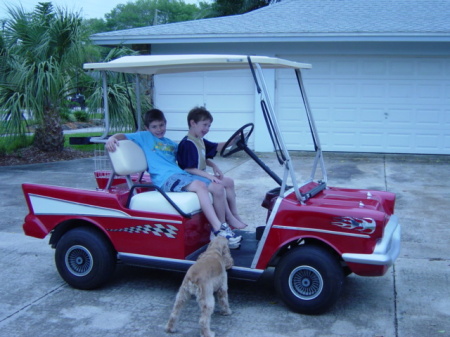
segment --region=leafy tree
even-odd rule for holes
[[[35,132],[34,142],[35,146],[44,151],[62,151],[64,144],[64,139],[59,114],[59,110],[71,89],[72,79],[87,52],[83,42],[87,42],[87,36],[83,35],[81,20],[78,14],[73,14],[60,9],[54,10],[51,3],[45,2],[37,4],[34,13],[26,14],[22,8],[8,8],[12,19],[7,21],[3,35],[4,40],[0,54],[4,73],[0,89],[0,105],[7,113],[7,119],[4,123],[4,132],[12,137],[19,136],[25,132],[22,111],[30,112],[38,122],[38,126]]]
[[[32,13],[25,13],[21,7],[9,8],[10,19],[6,21],[5,30],[0,33],[0,113],[1,117],[0,126],[1,136],[8,137],[12,140],[23,138],[29,130],[23,117],[24,111],[36,121],[38,126],[34,134],[34,145],[39,149],[45,151],[63,151],[64,140],[60,117],[64,107],[68,104],[67,97],[81,91],[87,98],[88,107],[94,111],[101,106],[103,97],[99,94],[102,87],[99,74],[88,74],[83,71],[82,64],[86,62],[99,62],[104,52],[107,60],[135,52],[125,48],[107,49],[92,45],[87,37],[92,33],[83,22],[78,13],[70,13],[64,10],[54,9],[51,3],[45,2],[38,5]],[[116,74],[109,74],[108,98],[113,125],[135,126],[132,113],[136,109],[128,100],[134,96],[134,82],[126,76],[120,77]]]
[[[211,17],[216,17],[233,15],[245,13],[265,6],[269,4],[270,0],[215,0],[211,6],[210,13],[206,16]]]
[[[140,27],[150,26],[158,24],[170,23],[184,21],[193,20],[198,12],[198,6],[191,4],[187,4],[179,0],[138,0],[136,1],[118,5],[109,13],[105,15],[106,19],[106,25],[107,31],[121,30]]]

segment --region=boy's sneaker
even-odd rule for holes
[[[240,247],[240,241],[242,237],[240,235],[238,238],[234,237],[228,233],[224,230],[221,228],[219,231],[215,232],[211,231],[211,235],[210,238],[212,241],[215,237],[220,236],[224,237],[228,240],[228,244],[230,249],[236,249]]]
[[[242,240],[242,236],[238,235],[235,235],[237,234],[233,232],[227,223],[223,223],[220,228],[221,231],[225,231],[229,236],[237,240],[237,242],[240,242]]]

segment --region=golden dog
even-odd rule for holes
[[[174,327],[179,315],[180,311],[187,300],[195,294],[201,313],[199,322],[201,331],[201,336],[206,337],[215,337],[214,332],[210,330],[210,321],[215,305],[214,293],[216,293],[221,309],[221,315],[231,315],[231,311],[229,307],[228,296],[227,274],[226,270],[231,268],[233,264],[233,260],[230,253],[227,239],[223,237],[217,237],[210,242],[206,251],[199,256],[195,264],[190,267],[185,276],[176,297],[173,309],[166,327],[166,332],[176,332]]]

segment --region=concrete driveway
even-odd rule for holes
[[[365,278],[352,275],[347,278],[342,296],[331,310],[321,316],[306,316],[292,313],[277,296],[272,285],[271,270],[257,283],[229,280],[229,295],[233,316],[213,315],[212,326],[218,336],[256,336],[260,337],[295,336],[396,336],[401,337],[450,336],[450,156],[423,156],[342,154],[326,153],[325,157],[328,170],[329,186],[336,186],[388,190],[397,193],[396,212],[402,223],[402,252],[396,263],[384,277]],[[0,336],[98,336],[118,337],[129,336],[171,336],[163,331],[177,291],[182,280],[183,274],[164,271],[119,266],[112,281],[102,288],[94,291],[83,291],[72,289],[61,280],[54,265],[52,250],[45,240],[26,237],[20,229],[27,211],[20,185],[25,182],[57,185],[91,189],[95,187],[93,158],[72,161],[0,168],[0,265]],[[253,226],[263,223],[266,215],[260,204],[266,191],[277,185],[246,156],[215,160],[235,180],[242,217]],[[175,336],[198,336],[198,307],[193,299],[183,312]],[[311,154],[300,153],[292,155],[299,174],[307,177],[311,161]],[[262,157],[275,171],[280,170],[272,155],[264,153]],[[301,168],[303,162],[308,164],[308,169]]]

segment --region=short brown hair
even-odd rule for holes
[[[150,124],[155,121],[164,121],[165,123],[167,122],[163,112],[161,110],[157,109],[151,109],[146,112],[144,116],[144,125],[148,128]]]
[[[200,121],[207,120],[211,120],[209,121],[213,122],[213,117],[211,113],[204,107],[198,107],[195,107],[189,111],[187,118],[188,127],[190,127],[190,121],[193,120],[196,124]]]

